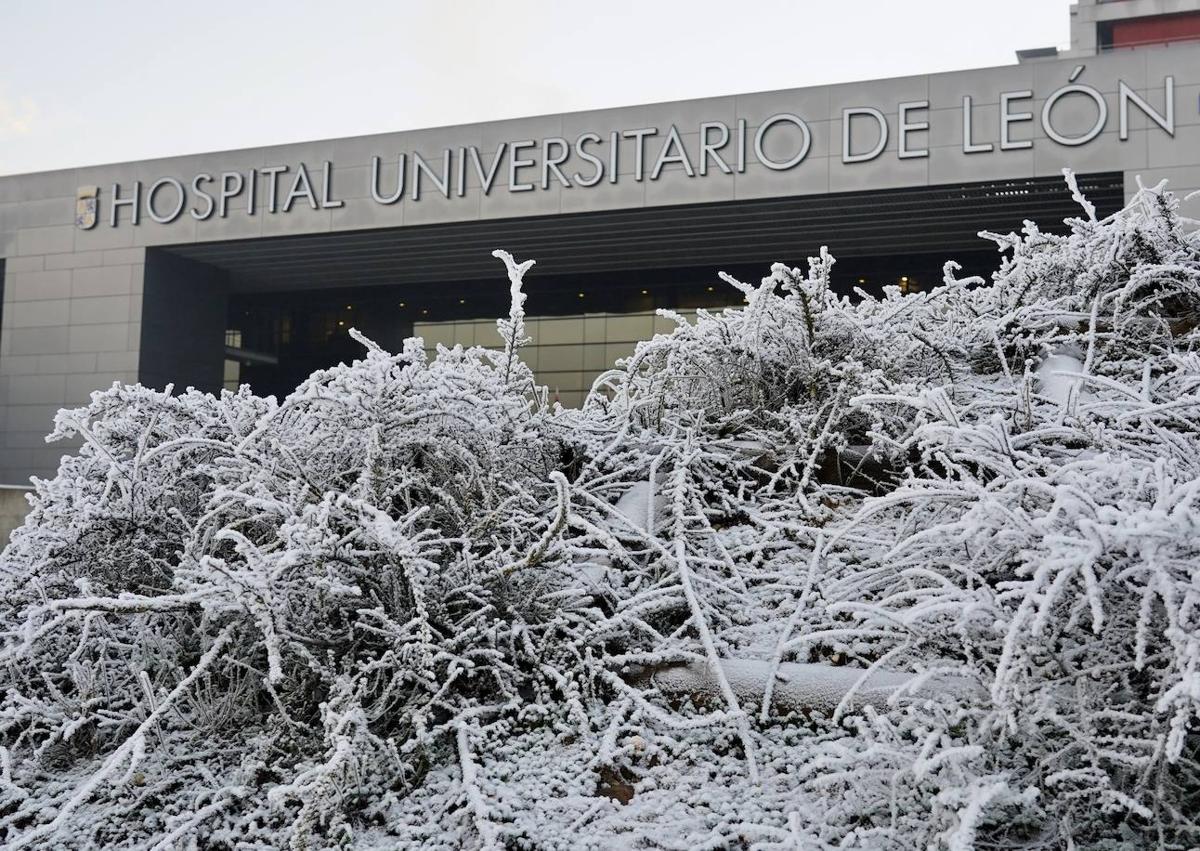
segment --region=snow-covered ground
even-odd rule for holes
[[[417,339],[393,355],[362,338],[363,360],[315,373],[286,400],[116,387],[57,417],[54,438],[79,435],[84,447],[37,487],[33,510],[0,561],[3,703],[0,707],[0,842],[11,848],[864,848],[1190,848],[1200,840],[1200,236],[1161,186],[1102,221],[1086,203],[1065,237],[1038,230],[992,235],[1002,254],[993,280],[958,279],[950,262],[942,288],[848,302],[830,292],[831,255],[738,287],[746,306],[680,321],[601,378],[581,411],[551,406],[522,360],[525,264],[503,255],[513,296],[501,351],[441,349],[430,359]]]

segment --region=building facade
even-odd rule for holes
[[[427,344],[494,344],[494,319],[507,311],[507,287],[492,248],[539,260],[528,280],[532,367],[564,404],[577,403],[596,375],[641,340],[671,324],[654,311],[731,305],[736,294],[717,280],[718,269],[757,280],[775,260],[797,266],[827,244],[838,259],[835,282],[846,291],[936,286],[947,258],[982,271],[995,265],[995,251],[976,237],[978,230],[1016,228],[1028,217],[1050,226],[1078,212],[1060,173],[1070,167],[1101,212],[1116,210],[1137,185],[1166,179],[1181,195],[1200,188],[1200,17],[1200,0],[1115,0],[1074,6],[1071,49],[1021,51],[1017,65],[622,108],[0,177],[0,266],[4,281],[0,339],[0,484],[53,473],[63,449],[43,443],[54,413],[117,381],[212,390],[245,382],[261,393],[286,394],[307,372],[359,354],[345,331],[353,325],[388,348],[415,333]],[[1184,211],[1200,218],[1200,201],[1192,199]]]

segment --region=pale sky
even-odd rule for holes
[[[337,0],[0,0],[0,175],[559,112],[1010,64],[1017,49],[1068,44],[1068,0],[619,0]]]

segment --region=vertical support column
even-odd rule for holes
[[[160,389],[172,383],[177,393],[189,387],[215,393],[222,389],[224,358],[224,333],[227,320],[227,296],[228,274],[222,269],[153,248],[147,250],[143,298],[138,379],[145,385]]]

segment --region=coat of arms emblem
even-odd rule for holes
[[[98,196],[99,188],[95,186],[83,186],[78,188],[77,193],[75,223],[78,228],[86,230],[94,227],[97,223],[98,211]]]

